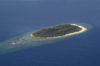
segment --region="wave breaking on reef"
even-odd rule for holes
[[[45,40],[37,39],[33,37],[30,36],[31,33],[30,33],[20,36],[15,37],[0,43],[0,54],[5,54],[6,53],[15,51],[26,48],[31,47],[39,46],[47,43],[51,41],[49,40]]]
[[[70,36],[78,34],[86,31],[87,29],[85,27],[81,26],[78,27],[82,28],[82,30],[77,32],[72,33],[64,35],[65,36],[61,36],[52,38],[47,39],[49,38],[45,39],[41,39],[33,37],[30,35],[34,32],[30,32],[30,33],[19,36],[15,37],[0,43],[0,55],[3,54],[10,52],[12,52],[20,50],[25,48],[34,47],[42,45],[47,44],[50,42],[57,40],[55,39],[59,40],[56,38],[61,38]],[[76,24],[71,24],[74,25],[78,25]]]

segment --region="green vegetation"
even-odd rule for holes
[[[50,28],[40,30],[32,34],[33,36],[38,37],[44,37],[42,38],[48,37],[52,37],[63,36],[63,35],[75,32],[80,31],[82,28],[79,27],[74,25],[68,24],[62,24],[64,25],[60,25],[54,26]]]

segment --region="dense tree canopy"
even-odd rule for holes
[[[64,25],[59,25],[51,27],[52,28],[43,29],[32,34],[33,36],[38,37],[50,37],[63,36],[63,35],[71,33],[76,32],[81,30],[81,28],[77,26],[69,24],[62,24]]]

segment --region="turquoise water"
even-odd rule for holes
[[[0,43],[0,46],[4,47],[5,50],[1,50],[0,48],[0,57],[0,66],[100,66],[99,59],[100,61],[100,54],[99,50],[100,50],[99,45],[100,43],[99,38],[100,30],[99,32],[100,26],[100,18],[99,20],[100,14],[100,10],[99,5],[100,7],[100,1],[98,0],[55,0],[1,0],[3,1],[0,0],[0,42],[4,42],[5,43]],[[33,40],[28,41],[28,42],[19,41],[20,39],[26,40],[26,37],[28,37],[30,32],[46,27],[59,24],[63,24],[65,23],[78,23],[91,25],[89,30],[86,32],[81,34],[52,41],[53,40],[48,41],[34,40],[34,42],[34,44],[36,44],[33,48],[33,46],[30,47],[31,43],[29,42]],[[17,39],[18,43],[20,44],[20,42],[23,43],[22,46],[18,45],[17,47],[14,45],[11,44],[15,44],[12,41],[13,39],[15,43]],[[36,46],[38,44],[42,46]],[[8,50],[7,48],[12,48]],[[4,41],[6,40],[10,40],[8,41]],[[24,47],[23,46],[24,43],[25,44]],[[11,42],[8,42],[10,41],[11,38]],[[15,41],[14,38],[15,37]]]
[[[59,41],[61,39],[65,39],[75,35],[81,34],[89,30],[88,29],[87,27],[84,28],[87,29],[82,32],[75,34],[67,36],[65,36],[54,38],[50,39],[52,38],[41,38],[43,39],[39,38],[32,37],[32,33],[36,32],[34,31],[30,32],[22,35],[16,36],[13,38],[11,38],[7,40],[1,42],[0,45],[0,54],[5,54],[11,52],[18,51],[22,49],[33,47],[39,46],[51,43],[52,42]],[[82,26],[82,25],[81,24],[81,26]],[[84,27],[84,26],[83,25],[83,27]]]

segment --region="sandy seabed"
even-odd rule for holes
[[[53,37],[41,38],[33,37],[32,34],[34,32],[30,32],[30,33],[19,36],[17,36],[13,38],[6,40],[2,42],[0,42],[0,55],[3,54],[10,52],[12,52],[20,50],[26,48],[39,46],[47,44],[54,41],[57,41],[52,39],[56,39],[70,36],[82,33],[86,31],[88,29],[80,25],[74,24],[70,24],[73,25],[77,26],[83,29],[77,32],[70,33],[62,36]],[[31,36],[30,37],[30,35],[31,35]],[[50,40],[49,41],[49,39],[50,39]]]

